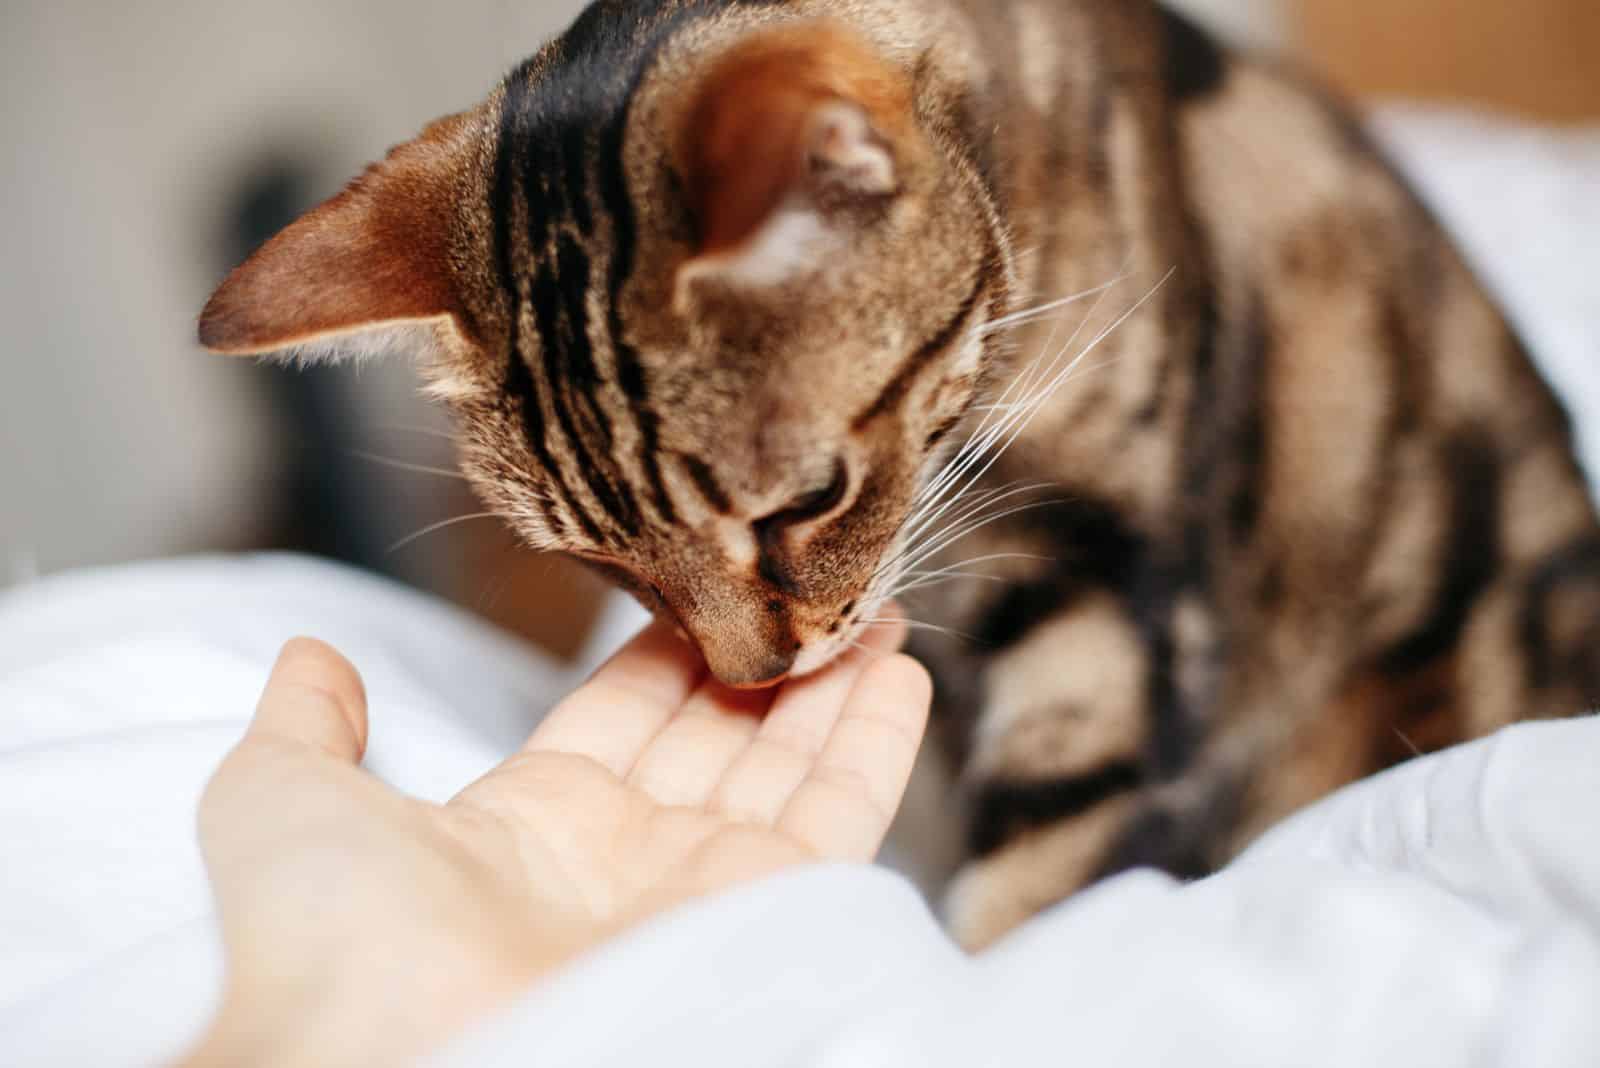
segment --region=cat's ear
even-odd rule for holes
[[[709,278],[734,286],[771,286],[823,265],[840,244],[848,241],[852,206],[892,198],[901,191],[907,166],[918,152],[908,79],[850,31],[827,22],[760,31],[738,44],[703,77],[683,124],[679,151],[700,245],[679,271],[676,291],[681,306],[696,283]]]
[[[432,123],[418,139],[397,147],[344,190],[276,235],[231,273],[210,299],[199,319],[199,341],[218,353],[241,355],[288,352],[311,358],[427,345],[438,326],[462,315],[450,247],[463,171],[472,158],[473,115],[466,113]]]

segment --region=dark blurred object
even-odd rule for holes
[[[1392,97],[1471,104],[1528,117],[1554,121],[1579,121],[1600,117],[1600,4],[1593,0],[1388,0],[1354,3],[1349,0],[1295,0],[1293,16],[1297,49],[1342,88],[1362,98]]]

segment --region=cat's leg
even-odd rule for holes
[[[1499,546],[1502,568],[1469,620],[1462,639],[1457,672],[1466,730],[1472,735],[1483,735],[1517,720],[1571,715],[1600,710],[1600,531],[1583,475],[1572,461],[1567,435],[1560,433],[1515,451],[1515,460],[1507,465],[1501,489]]]
[[[1122,835],[1137,807],[1153,725],[1147,709],[1149,657],[1144,636],[1121,599],[1107,592],[1081,594],[1064,609],[988,659],[977,682],[980,714],[970,729],[963,778],[968,804],[969,859],[953,880],[945,896],[944,918],[959,943],[974,949],[986,946],[1042,909],[1059,901],[1096,878],[1109,847]]]
[[[1263,714],[1249,715],[1256,754],[1235,764],[1243,771],[1239,819],[1228,852],[1236,852],[1277,821],[1342,785],[1420,755],[1484,736],[1519,721],[1600,711],[1600,540],[1585,487],[1572,466],[1564,440],[1552,446],[1502,450],[1511,463],[1495,462],[1479,477],[1450,482],[1459,501],[1435,520],[1443,532],[1431,555],[1400,552],[1400,562],[1434,559],[1432,583],[1413,583],[1408,623],[1309,693],[1319,666],[1342,663],[1332,656],[1303,655],[1294,671],[1273,646],[1296,629],[1294,618],[1279,618],[1259,630],[1271,637],[1238,661],[1241,673],[1279,664],[1266,675],[1281,682],[1261,692],[1266,702],[1251,702],[1249,687],[1236,687],[1224,701],[1231,712],[1260,703]],[[1300,691],[1297,704],[1283,702],[1289,686]],[[1311,714],[1284,715],[1299,707]]]
[[[1484,735],[1518,720],[1576,715],[1600,710],[1600,535],[1590,535],[1559,546],[1538,562],[1506,576],[1485,596],[1466,630],[1456,668],[1456,681],[1462,704],[1463,729],[1470,736]]]

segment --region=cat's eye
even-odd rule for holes
[[[827,485],[798,497],[779,512],[756,522],[756,528],[777,530],[822,518],[835,510],[843,501],[849,489],[849,471],[843,459],[836,459],[830,481]]]
[[[789,559],[784,551],[784,530],[820,519],[845,502],[845,496],[850,490],[850,470],[842,459],[834,460],[834,475],[825,486],[791,500],[787,507],[749,525],[755,529],[755,538],[762,549],[761,577],[785,592],[795,592],[795,580],[789,570]]]
[[[763,577],[777,589],[792,593],[797,589],[785,549],[784,534],[789,528],[823,518],[838,508],[848,493],[850,481],[848,468],[843,459],[837,459],[835,463],[831,480],[826,486],[798,497],[783,509],[752,524],[760,546],[760,571]]]

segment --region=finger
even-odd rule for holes
[[[799,785],[778,819],[777,828],[799,840],[825,859],[868,861],[875,856],[900,805],[925,730],[932,691],[931,681],[922,666],[908,657],[898,656],[873,663],[860,677],[838,721],[805,780]]]
[[[646,747],[626,776],[628,783],[662,806],[703,807],[736,758],[747,749],[773,702],[773,691],[734,691],[709,679],[689,698],[678,715],[674,716]]]
[[[356,669],[335,649],[314,639],[296,638],[285,645],[271,673],[241,747],[263,738],[306,746],[347,763],[360,763],[368,736],[367,704],[363,683]]]
[[[681,707],[705,677],[706,668],[697,651],[666,624],[658,621],[639,634],[579,689],[562,701],[533,733],[523,749],[529,752],[563,752],[588,756],[620,777],[626,775],[645,747]]]
[[[812,768],[861,676],[876,662],[893,653],[904,639],[904,624],[872,628],[858,648],[824,671],[784,687],[750,746],[733,762],[711,799],[711,808],[741,822],[771,826]]]

